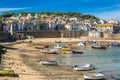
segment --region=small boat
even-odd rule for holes
[[[75,54],[83,54],[83,52],[81,51],[76,51],[72,50],[72,53]]]
[[[71,51],[73,49],[69,48],[61,48],[62,51]]]
[[[45,47],[41,46],[35,46],[36,49],[43,49]]]
[[[116,47],[120,47],[120,43],[113,42],[109,43],[112,45],[110,46]]]
[[[72,48],[72,44],[67,44],[66,47],[71,48]]]
[[[55,41],[55,43],[61,43],[61,41]]]
[[[45,49],[41,49],[39,50],[43,53],[54,54],[58,53],[57,52],[57,50],[53,49],[49,49],[43,48]]]
[[[72,68],[74,69],[72,70],[81,71],[91,70],[95,68],[92,64],[85,64],[84,66],[80,66],[76,65]]]
[[[107,47],[103,46],[90,46],[94,49],[107,49]]]
[[[67,46],[64,44],[57,44],[54,48],[58,49],[65,48]]]
[[[39,63],[43,65],[54,66],[58,65],[56,61],[43,61],[41,59]]]
[[[85,80],[101,80],[105,79],[105,76],[103,74],[99,73],[87,73],[83,75],[83,76]]]
[[[94,43],[91,47],[94,49],[107,49],[107,47],[105,46],[103,46],[97,43]]]
[[[78,42],[78,46],[86,46],[86,42],[80,42],[79,44]]]
[[[45,45],[44,48],[49,48],[49,45]]]

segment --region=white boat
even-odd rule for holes
[[[93,79],[98,80],[106,78],[105,77],[103,74],[99,73],[87,73],[83,75],[84,79],[85,79],[89,80],[87,79],[91,80]]]
[[[39,63],[43,65],[54,66],[58,65],[56,61],[43,61],[41,59]]]
[[[40,52],[45,53],[47,53],[47,49],[40,49]]]
[[[57,52],[57,50],[53,49],[49,49],[43,48],[45,49],[41,49],[39,50],[43,53],[54,54],[58,53]]]
[[[80,42],[79,41],[78,46],[86,46],[86,42]]]
[[[94,43],[91,47],[94,49],[107,49],[107,47],[105,46],[101,46],[100,44]]]
[[[85,64],[84,66],[80,66],[76,65],[73,67],[73,70],[79,71],[90,70],[94,69],[95,67],[91,64]]]
[[[65,48],[67,46],[64,44],[57,44],[54,48],[58,49]]]

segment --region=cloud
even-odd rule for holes
[[[27,8],[0,8],[0,12],[4,12],[17,10],[29,9]]]
[[[100,18],[101,19],[109,20],[110,19],[115,19],[120,20],[120,10],[115,10],[117,11],[113,11],[105,12],[107,11],[96,13],[91,14],[94,15]]]
[[[106,7],[94,9],[95,10],[104,10],[114,8],[112,6],[110,7]]]

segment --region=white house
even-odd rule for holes
[[[75,21],[76,23],[78,19],[77,18],[77,17],[73,17],[75,18],[69,18],[70,21]]]
[[[88,33],[89,37],[94,38],[98,38],[103,37],[102,33],[94,31],[89,31],[89,35]]]
[[[49,24],[49,29],[51,30],[55,30],[56,26],[56,24],[51,22]]]
[[[77,30],[75,31],[80,30],[80,25],[76,23],[69,23],[65,24],[66,31],[67,30]]]
[[[114,19],[112,19],[108,21],[108,23],[119,24],[119,21]]]
[[[99,22],[100,24],[104,24],[108,22],[106,21],[101,19]]]

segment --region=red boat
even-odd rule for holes
[[[49,45],[45,45],[44,48],[49,48]]]

